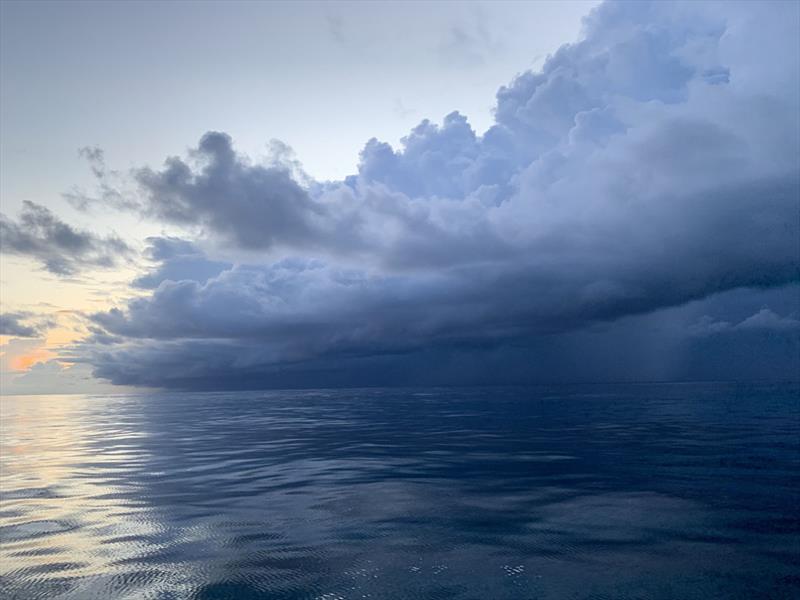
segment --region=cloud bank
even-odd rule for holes
[[[357,173],[341,182],[312,182],[285,156],[260,165],[237,153],[229,135],[209,131],[186,158],[170,157],[161,168],[141,168],[133,174],[142,196],[135,210],[246,257],[237,264],[209,258],[188,240],[151,239],[151,257],[159,266],[133,284],[153,292],[93,318],[99,332],[73,349],[71,360],[90,363],[98,376],[116,383],[191,388],[244,386],[535,381],[561,372],[566,377],[604,377],[589,362],[614,368],[603,355],[628,356],[630,377],[702,377],[720,373],[718,366],[686,363],[700,345],[718,343],[682,321],[653,336],[630,327],[656,328],[677,309],[717,304],[746,290],[784,306],[783,314],[748,302],[749,317],[724,332],[764,347],[781,337],[768,376],[787,374],[797,349],[797,331],[794,311],[800,268],[800,145],[798,7],[797,3],[606,3],[587,16],[583,40],[556,51],[538,72],[524,72],[498,91],[494,125],[481,135],[456,111],[437,124],[424,120],[405,137],[399,150],[372,138],[366,143]],[[654,346],[672,344],[672,354],[655,352],[659,368],[651,368],[620,347],[635,348],[646,340]],[[737,310],[724,301],[714,322]]]

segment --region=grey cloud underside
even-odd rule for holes
[[[40,333],[40,329],[36,326],[23,323],[30,318],[30,314],[20,313],[12,313],[6,312],[0,314],[0,335],[5,335],[19,337],[37,337]]]
[[[59,275],[71,275],[87,268],[108,268],[116,266],[130,256],[132,250],[123,240],[115,236],[101,237],[91,232],[74,228],[61,220],[47,208],[29,201],[25,201],[19,219],[15,221],[0,213],[0,249],[5,253],[31,257],[39,262],[47,271]]]
[[[774,312],[766,317],[760,303],[767,302],[782,314],[797,309],[800,291],[797,285],[762,291],[736,290],[674,308],[664,309],[570,332],[497,339],[474,339],[467,343],[434,342],[414,350],[381,346],[354,351],[320,354],[311,358],[284,354],[276,362],[273,348],[258,339],[216,340],[138,340],[123,347],[107,346],[92,357],[97,374],[120,383],[196,389],[377,385],[528,384],[540,382],[702,379],[796,379],[796,366],[800,357],[800,324],[796,318],[780,317]]]
[[[659,315],[676,307],[745,289],[779,304],[797,298],[800,258],[800,126],[798,122],[798,4],[639,3],[604,3],[587,18],[584,41],[561,48],[538,73],[524,73],[498,92],[495,126],[477,136],[463,116],[452,112],[439,126],[425,120],[406,137],[400,150],[370,139],[362,154],[358,174],[339,182],[303,182],[289,163],[255,164],[235,152],[231,139],[223,133],[208,132],[186,159],[170,158],[160,170],[145,168],[135,172],[146,215],[192,229],[229,246],[263,253],[264,260],[235,265],[209,259],[191,245],[165,241],[158,268],[135,284],[153,290],[152,294],[93,317],[97,326],[120,343],[84,343],[75,358],[92,362],[98,375],[120,383],[208,388],[210,372],[221,381],[265,385],[338,380],[335,371],[351,385],[449,364],[454,380],[464,368],[501,374],[503,359],[529,374],[567,372],[585,347],[635,346],[636,333],[620,325],[598,334],[596,327]],[[727,332],[731,340],[755,335],[766,356],[768,340],[780,338],[769,376],[786,371],[798,334],[792,326],[762,340],[764,328],[732,325]],[[793,322],[798,316],[790,308],[756,306],[738,320]],[[688,341],[675,345],[685,355],[704,343],[724,347],[683,324],[677,328]],[[668,373],[702,375],[701,363]],[[593,361],[603,365],[602,351],[596,349]],[[643,377],[653,373],[630,366]]]
[[[158,265],[145,274],[135,279],[132,283],[133,287],[145,289],[157,289],[162,282],[188,280],[203,283],[230,268],[233,264],[226,262],[209,260],[203,251],[187,240],[171,237],[153,237],[146,239],[149,244],[145,256]]]

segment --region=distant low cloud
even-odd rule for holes
[[[65,223],[47,208],[29,201],[25,201],[19,219],[15,221],[0,213],[0,248],[3,253],[27,256],[36,260],[49,272],[62,276],[75,274],[84,269],[99,268],[111,268],[123,261],[131,254],[131,248],[120,238],[116,236],[101,237],[89,231],[77,229]]]
[[[142,214],[248,255],[236,266],[209,258],[186,241],[151,240],[153,257],[161,265],[135,284],[153,293],[92,317],[97,326],[118,342],[76,347],[76,357],[93,365],[97,375],[119,383],[199,388],[233,382],[256,386],[289,383],[385,381],[397,375],[449,364],[450,380],[514,371],[525,381],[576,370],[583,354],[612,371],[622,364],[644,377],[722,375],[726,364],[708,363],[696,349],[705,343],[751,377],[780,375],[796,347],[796,329],[786,326],[775,339],[747,332],[785,326],[788,312],[756,312],[748,295],[748,314],[712,320],[736,324],[735,358],[718,339],[693,337],[686,322],[666,324],[671,310],[720,297],[738,299],[737,290],[796,296],[800,270],[800,100],[799,6],[795,3],[606,3],[586,18],[583,41],[561,47],[538,72],[525,72],[498,91],[494,125],[481,135],[456,111],[437,124],[425,119],[404,138],[399,149],[372,138],[364,148],[357,173],[340,182],[318,183],[298,176],[296,165],[279,160],[259,165],[237,152],[229,135],[209,131],[185,158],[169,157],[161,168],[142,168],[133,173],[143,195]],[[603,358],[610,346],[645,347],[675,348],[671,355],[658,351],[649,365],[620,350],[618,365]],[[773,360],[741,369],[751,341]],[[639,319],[656,333],[646,334],[629,323]],[[690,364],[678,360],[680,354],[698,359]],[[684,364],[671,370],[651,365]]]
[[[693,334],[701,336],[727,334],[739,332],[767,332],[795,334],[800,334],[800,320],[791,316],[782,316],[765,307],[738,323],[732,323],[728,321],[716,320],[709,316],[705,315],[690,328]]]
[[[90,365],[78,363],[74,364],[63,363],[57,360],[49,360],[45,359],[36,362],[23,371],[4,372],[0,382],[0,390],[4,395],[27,394],[85,394],[118,393],[122,390],[118,387],[99,382],[93,378]],[[4,357],[0,357],[1,364]]]

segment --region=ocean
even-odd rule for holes
[[[553,386],[489,389],[384,389],[6,397],[0,400],[1,451],[0,458],[0,598],[129,599],[471,599],[800,598],[800,387],[795,384],[643,384]]]

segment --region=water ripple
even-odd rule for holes
[[[797,386],[643,385],[481,390],[371,390],[2,398],[0,406],[0,598],[211,600],[259,598],[321,600],[379,599],[672,598],[791,598],[800,596],[800,410]]]

